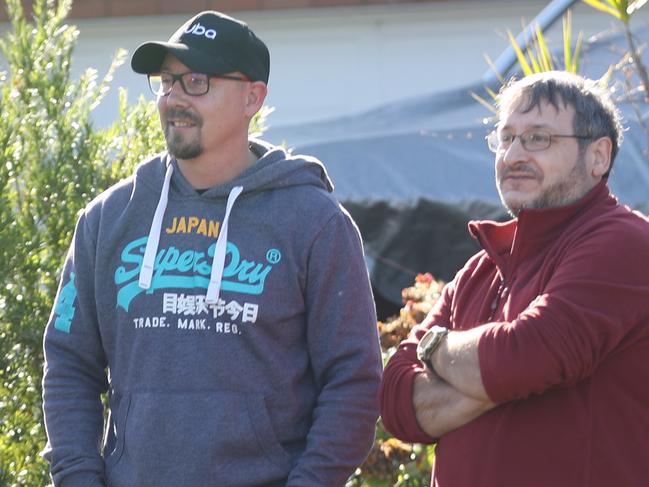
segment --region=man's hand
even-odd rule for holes
[[[413,388],[413,405],[419,425],[426,433],[433,437],[438,438],[450,431],[462,426],[494,407],[496,405],[487,400],[478,400],[464,394],[446,382],[435,373],[427,369],[416,376]]]

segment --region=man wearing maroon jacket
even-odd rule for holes
[[[383,423],[397,437],[408,442],[437,443],[432,485],[439,487],[575,487],[646,486],[649,478],[649,219],[623,206],[610,194],[607,181],[622,136],[619,112],[593,82],[568,73],[552,72],[529,76],[506,86],[499,96],[499,123],[487,141],[495,156],[496,183],[502,201],[514,219],[504,223],[488,221],[471,222],[468,229],[483,247],[446,287],[432,311],[400,346],[385,368],[381,391]]]

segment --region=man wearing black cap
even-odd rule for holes
[[[290,155],[283,149],[248,137],[249,122],[265,101],[269,71],[269,50],[244,23],[210,10],[191,18],[166,42],[146,42],[133,53],[132,68],[146,76],[156,97],[168,151],[140,164],[133,175],[99,195],[81,214],[62,274],[60,289],[45,332],[44,410],[48,439],[45,453],[56,487],[341,486],[363,460],[373,442],[381,367],[374,306],[359,233],[353,221],[331,195],[333,187],[321,163],[311,157]],[[109,416],[105,426],[101,394],[108,392]]]
[[[248,127],[250,119],[261,107],[266,95],[271,59],[267,47],[244,23],[215,12],[203,12],[188,21],[174,33],[168,42],[145,42],[133,54],[131,64],[134,71],[148,76],[150,87],[157,96],[161,121],[170,154],[176,157],[182,173],[196,188],[207,188],[230,180],[258,159],[248,144]]]

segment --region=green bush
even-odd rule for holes
[[[345,487],[426,487],[430,485],[430,477],[435,454],[435,445],[411,444],[405,443],[391,436],[379,420],[377,425],[375,442],[369,456],[350,479]],[[441,293],[444,283],[436,279],[429,273],[419,273],[413,285],[402,290],[402,298],[404,305],[397,315],[388,318],[386,322],[378,321],[378,329],[383,357],[384,365],[396,351],[400,342],[409,336],[413,327],[422,321],[435,304]]]

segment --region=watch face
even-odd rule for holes
[[[417,355],[418,359],[424,362],[428,361],[437,344],[441,341],[440,335],[444,335],[448,332],[447,328],[437,325],[433,325],[422,337],[417,347]]]
[[[436,331],[434,330],[435,326],[433,326],[423,335],[417,347],[417,355],[420,360],[426,359],[426,351],[430,343],[435,339]]]
[[[436,332],[432,329],[434,328],[433,326],[431,329],[427,330],[427,331],[422,337],[419,343],[418,349],[419,348],[425,349],[428,344],[433,340]]]

